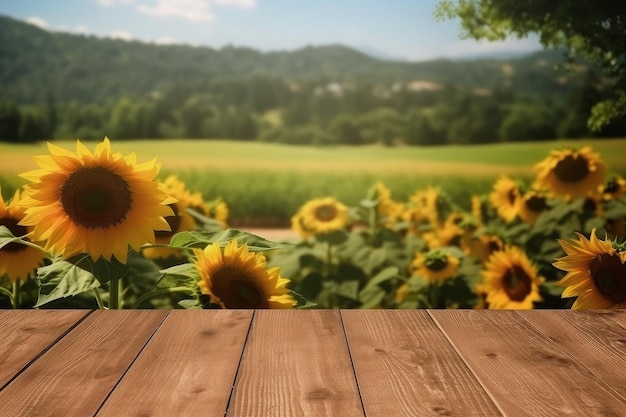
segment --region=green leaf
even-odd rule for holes
[[[386,261],[387,257],[387,250],[384,248],[377,248],[373,249],[369,255],[367,262],[364,268],[366,274],[370,275],[373,271],[379,267]]]
[[[564,290],[565,289],[561,286],[553,282],[547,282],[543,284],[543,288],[547,293],[551,295],[560,297]]]
[[[317,306],[317,304],[313,302],[308,300],[303,296],[297,292],[291,291],[289,294],[295,299],[297,303],[296,306],[297,309],[304,309],[313,308]]]
[[[291,245],[269,241],[259,236],[246,232],[235,229],[229,229],[219,232],[197,231],[186,231],[175,234],[171,239],[170,246],[174,248],[178,248],[182,249],[189,248],[198,248],[202,249],[211,244],[216,243],[223,248],[232,240],[237,240],[238,245],[247,244],[249,251],[254,252],[264,251],[291,247]]]
[[[174,275],[190,277],[197,278],[197,271],[193,263],[185,263],[184,264],[176,265],[166,269],[158,271],[163,274],[170,275]]]
[[[378,307],[387,294],[384,290],[379,287],[370,287],[362,290],[359,294],[359,299],[362,303],[360,307],[363,308],[371,308]]]
[[[377,287],[379,284],[394,278],[400,278],[398,268],[394,266],[392,266],[384,269],[371,279],[368,282],[364,290],[373,287]]]
[[[39,307],[52,301],[77,295],[95,288],[100,287],[101,283],[92,273],[68,261],[56,261],[50,265],[39,268],[37,274],[37,278],[40,283],[40,287],[39,296],[35,307]]]
[[[323,277],[320,273],[316,272],[312,272],[303,278],[298,287],[298,291],[305,297],[308,299],[316,299],[318,295],[319,295],[323,288]]]
[[[93,274],[101,284],[104,284],[115,278],[120,279],[124,277],[128,272],[130,268],[128,264],[124,264],[120,262],[113,256],[109,262],[100,256],[95,263],[88,254],[79,254],[67,259],[68,262],[77,266]]]
[[[187,211],[190,216],[193,217],[203,230],[211,232],[216,232],[224,230],[223,225],[218,221],[212,218],[205,216],[197,211],[193,209],[187,208]]]
[[[181,307],[185,309],[202,309],[202,305],[200,304],[199,300],[194,298],[195,299],[185,299],[178,302],[177,304]]]
[[[359,300],[359,280],[352,280],[350,281],[345,281],[340,283],[336,288],[336,294],[349,299],[355,300]]]
[[[4,225],[0,225],[0,249],[11,243],[22,243],[23,241],[21,237],[17,237],[13,235],[11,231],[5,226]]]
[[[340,245],[348,240],[349,235],[346,230],[338,230],[327,233],[319,234],[315,236],[316,241],[328,243],[332,245]]]

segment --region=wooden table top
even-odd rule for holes
[[[194,417],[199,416],[273,417],[278,416],[384,416],[626,416],[626,310],[602,311],[541,310],[527,311],[443,310],[136,310],[112,311],[65,310],[0,310],[0,416]]]

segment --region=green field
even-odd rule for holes
[[[382,180],[391,190],[395,199],[404,200],[417,189],[432,186],[442,187],[460,206],[467,206],[471,194],[488,192],[497,175],[504,173],[516,178],[529,179],[533,176],[532,166],[547,156],[550,150],[562,147],[581,147],[589,144],[599,154],[612,171],[626,174],[626,139],[607,140],[565,141],[421,148],[415,147],[301,147],[272,144],[209,140],[113,141],[112,149],[125,154],[137,152],[139,163],[157,157],[162,164],[162,176],[176,172],[188,185],[189,189],[201,191],[206,199],[221,197],[228,203],[231,212],[230,221],[233,226],[288,226],[290,217],[307,199],[332,195],[349,205],[356,204],[375,181]],[[0,180],[5,198],[26,181],[17,176],[20,172],[37,168],[32,156],[47,153],[45,143],[30,145],[16,145],[0,144]],[[57,145],[75,150],[75,141],[54,141]],[[95,143],[86,143],[92,150]]]

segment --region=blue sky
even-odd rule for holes
[[[311,1],[289,0],[29,0],[10,1],[3,0],[0,4],[0,14],[23,20],[52,31],[62,31],[162,43],[181,43],[218,48],[227,45],[246,46],[265,51],[274,50],[291,50],[305,46],[337,43],[376,50],[388,56],[415,61],[444,57],[460,57],[502,51],[533,51],[541,48],[536,38],[521,40],[510,40],[500,43],[480,43],[459,38],[460,29],[458,21],[435,21],[432,14],[439,0],[315,0]]]

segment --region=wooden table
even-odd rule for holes
[[[311,310],[289,311],[267,310],[173,310],[95,311],[81,310],[0,310],[0,417],[35,416],[83,417],[216,416],[258,417],[291,416],[384,416],[626,416],[626,310],[606,311],[578,311],[380,310]]]

